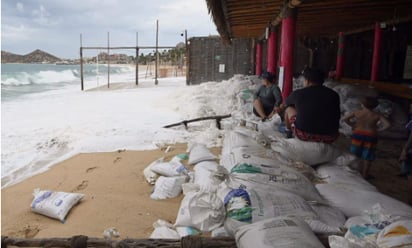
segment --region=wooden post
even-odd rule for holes
[[[281,46],[280,62],[280,66],[284,67],[283,87],[282,91],[282,95],[283,99],[286,99],[292,91],[293,87],[293,55],[295,39],[296,17],[296,9],[291,9],[287,8],[283,11],[285,11],[285,17],[282,21]]]
[[[255,72],[256,70],[256,75],[260,76],[262,73],[262,43],[260,42],[259,41],[256,45],[256,67]]]
[[[344,36],[342,32],[339,32],[338,37],[338,49],[337,54],[336,73],[336,78],[339,79],[343,77],[344,63],[344,48],[345,44],[344,40]]]
[[[156,22],[156,47],[155,52],[156,50],[155,68],[155,85],[158,85],[158,56],[159,58],[158,53],[158,19]]]
[[[373,82],[378,81],[379,73],[379,68],[381,60],[381,51],[382,37],[382,33],[379,22],[375,22],[374,45],[372,62],[371,75],[371,79],[369,79]]]
[[[107,45],[108,43],[107,50],[107,64],[108,66],[107,71],[108,69],[107,76],[108,76],[107,81],[107,86],[109,89],[110,85],[110,50],[109,35],[109,31],[107,34]]]
[[[277,33],[273,30],[271,30],[268,41],[267,54],[267,71],[269,72],[276,73],[276,69],[277,45]]]
[[[81,85],[81,91],[85,90],[84,89],[84,84],[83,67],[83,55],[82,38],[82,34],[80,34],[80,69]]]

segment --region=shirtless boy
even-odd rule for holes
[[[353,128],[352,138],[350,150],[352,153],[363,160],[363,167],[361,173],[365,179],[369,179],[373,178],[369,174],[369,170],[372,162],[375,158],[376,145],[378,141],[377,134],[379,132],[387,129],[391,126],[388,120],[380,114],[373,111],[373,109],[377,107],[378,103],[377,99],[372,97],[366,97],[361,100],[362,109],[355,111],[344,116],[342,120]]]

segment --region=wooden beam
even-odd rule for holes
[[[377,82],[372,82],[368,80],[355,79],[351,78],[342,78],[339,82],[357,85],[366,85],[370,87],[374,88],[379,92],[385,94],[403,98],[412,100],[412,88],[409,88],[406,84],[402,84],[386,82],[376,81]]]

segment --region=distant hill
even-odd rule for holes
[[[54,63],[60,61],[61,61],[61,59],[57,57],[38,49],[26,55],[19,55],[4,51],[1,51],[1,63]]]

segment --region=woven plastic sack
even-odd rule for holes
[[[78,193],[57,192],[45,190],[35,189],[33,193],[34,198],[31,204],[31,209],[32,211],[52,218],[57,219],[63,222],[65,221],[65,217],[72,208],[74,206],[84,197],[84,194]]]
[[[248,225],[243,226],[238,229],[235,234],[236,243],[238,248],[249,248],[253,247],[266,248],[294,248],[298,247],[313,248],[320,248],[324,247],[305,222],[297,218],[289,217],[278,217],[276,218],[272,218]]]

